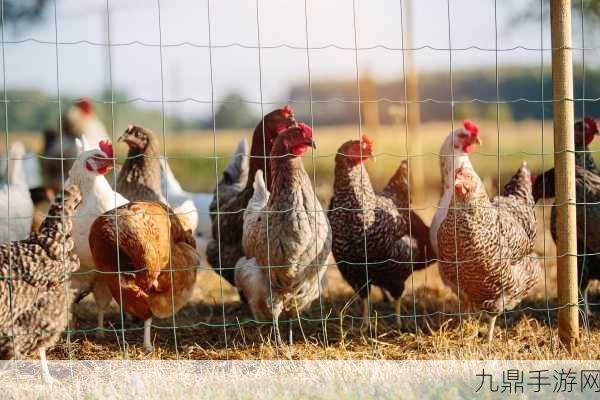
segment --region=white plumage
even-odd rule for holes
[[[19,142],[15,142],[11,147],[9,151],[8,169],[6,174],[7,178],[7,182],[0,187],[0,243],[21,240],[28,238],[31,229],[33,210],[33,204],[31,199],[23,165],[23,159],[25,155],[25,148],[23,144]]]

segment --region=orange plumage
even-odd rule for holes
[[[96,219],[91,228],[89,239],[91,252],[97,267],[102,271],[114,298],[118,302],[122,299],[125,312],[147,321],[147,335],[149,340],[150,319],[154,316],[165,318],[176,312],[186,304],[191,296],[196,276],[196,268],[200,263],[200,256],[196,251],[194,238],[190,232],[185,230],[178,218],[167,206],[157,202],[138,201],[129,203],[108,212]],[[149,352],[152,347],[144,335],[144,345]]]

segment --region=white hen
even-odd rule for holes
[[[21,240],[28,238],[31,229],[33,210],[33,204],[30,196],[29,189],[23,167],[23,159],[25,155],[25,148],[23,144],[19,142],[15,142],[10,148],[9,153],[7,176],[7,182],[0,189],[0,243]]]
[[[204,257],[206,253],[206,247],[209,240],[212,239],[212,224],[210,212],[210,206],[213,199],[213,193],[190,193],[185,191],[175,177],[166,159],[161,159],[161,180],[163,187],[163,194],[168,198],[168,202],[171,207],[179,213],[185,213],[193,219],[194,217],[197,222],[197,227],[194,234],[198,251]],[[244,138],[238,144],[232,158],[229,163],[225,168],[223,176],[219,182],[220,195],[225,198],[228,194],[223,186],[228,173],[232,175],[236,178],[242,172],[247,172],[247,155],[249,150],[248,141]]]
[[[456,171],[461,165],[470,170],[474,170],[469,158],[469,154],[473,151],[476,144],[481,144],[481,140],[479,134],[479,128],[469,120],[465,120],[463,126],[456,129],[447,136],[441,148],[439,153],[443,195],[438,204],[438,207],[432,221],[430,229],[430,240],[433,249],[438,256],[438,231],[447,214],[453,195],[454,180]]]
[[[106,212],[128,203],[129,201],[113,190],[104,176],[113,168],[113,150],[111,144],[103,141],[98,144],[100,148],[92,149],[78,140],[77,142],[80,154],[69,172],[68,184],[74,184],[79,187],[82,195],[82,200],[74,215],[73,222],[73,237],[75,244],[75,251],[80,259],[80,269],[71,276],[72,286],[76,291],[77,298],[81,299],[91,291],[94,296],[97,311],[98,331],[99,335],[103,335],[104,314],[112,298],[111,292],[105,282],[100,279],[95,267],[89,244],[89,233],[91,225],[97,217]]]

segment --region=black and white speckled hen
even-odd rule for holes
[[[28,239],[4,244],[0,247],[0,359],[20,358],[35,350],[39,351],[41,363],[42,381],[47,384],[52,384],[45,357],[46,349],[57,341],[67,324],[67,317],[72,295],[68,280],[69,274],[79,269],[79,260],[73,251],[74,245],[71,235],[73,225],[71,219],[81,199],[80,190],[72,185],[65,189],[64,203],[59,196],[49,211],[38,233],[32,233]]]
[[[473,169],[463,166],[458,168],[454,182],[454,192],[448,212],[440,227],[438,234],[439,257],[440,261],[439,269],[443,282],[460,296],[461,311],[484,311],[489,317],[488,344],[492,340],[495,321],[499,314],[516,306],[526,297],[535,284],[542,272],[540,263],[533,251],[536,234],[536,223],[533,208],[534,203],[531,188],[531,175],[524,162],[519,170],[505,187],[501,195],[490,201],[484,186]]]
[[[255,318],[262,320],[274,320],[276,337],[279,341],[278,321],[281,314],[296,315],[304,311],[319,296],[322,279],[326,270],[326,262],[331,250],[331,229],[326,216],[313,190],[311,181],[304,168],[301,157],[310,146],[315,147],[311,130],[305,123],[290,128],[277,136],[272,149],[271,171],[272,183],[270,196],[259,171],[255,183],[255,191],[244,214],[243,245],[246,258],[241,259],[235,269],[235,282],[246,298]]]
[[[245,256],[242,246],[243,222],[243,214],[254,192],[253,185],[256,173],[260,169],[267,171],[265,180],[269,189],[271,184],[271,161],[270,156],[273,143],[277,135],[296,123],[292,108],[287,106],[283,108],[275,110],[266,115],[256,127],[253,134],[250,155],[248,178],[244,189],[240,192],[235,194],[225,203],[220,204],[217,211],[217,195],[211,206],[211,213],[219,213],[218,217],[213,217],[212,238],[207,247],[207,258],[210,265],[224,278],[234,286],[234,274],[235,266],[239,259]]]
[[[394,299],[397,322],[401,327],[400,308],[400,298],[404,290],[406,280],[413,271],[427,267],[427,255],[433,255],[430,248],[429,229],[418,215],[409,209],[408,163],[404,160],[382,193],[376,193],[372,187],[368,173],[362,164],[373,155],[372,141],[364,134],[361,140],[348,141],[341,146],[336,156],[334,191],[328,216],[333,230],[333,254],[343,277],[359,295],[363,302],[363,328],[367,326],[368,314],[368,292],[371,284],[378,286]]]

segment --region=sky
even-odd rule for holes
[[[40,24],[5,30],[4,61],[7,88],[39,88],[54,96],[60,91],[61,95],[98,98],[103,89],[111,86],[146,107],[160,108],[162,99],[187,101],[166,103],[166,111],[172,114],[203,117],[210,114],[210,99],[218,100],[236,90],[251,102],[284,103],[291,84],[307,85],[310,81],[353,79],[366,73],[379,80],[401,79],[403,69],[401,0],[305,0],[295,0],[56,0],[56,22],[52,8]],[[524,0],[411,0],[413,28],[413,47],[423,48],[412,52],[418,71],[449,71],[450,48],[459,49],[475,46],[485,49],[454,50],[452,54],[452,69],[493,67],[497,61],[499,69],[516,65],[540,65],[542,53],[547,66],[550,62],[550,53],[519,48],[495,53],[496,37],[500,50],[520,46],[536,49],[550,47],[549,18],[517,24],[515,18],[523,9]],[[579,18],[574,18],[575,46],[581,45]],[[585,47],[592,47],[593,36],[588,34]],[[595,57],[595,49],[586,54],[587,61]],[[106,45],[107,40],[110,25],[110,49]],[[354,51],[355,39],[360,50]]]

